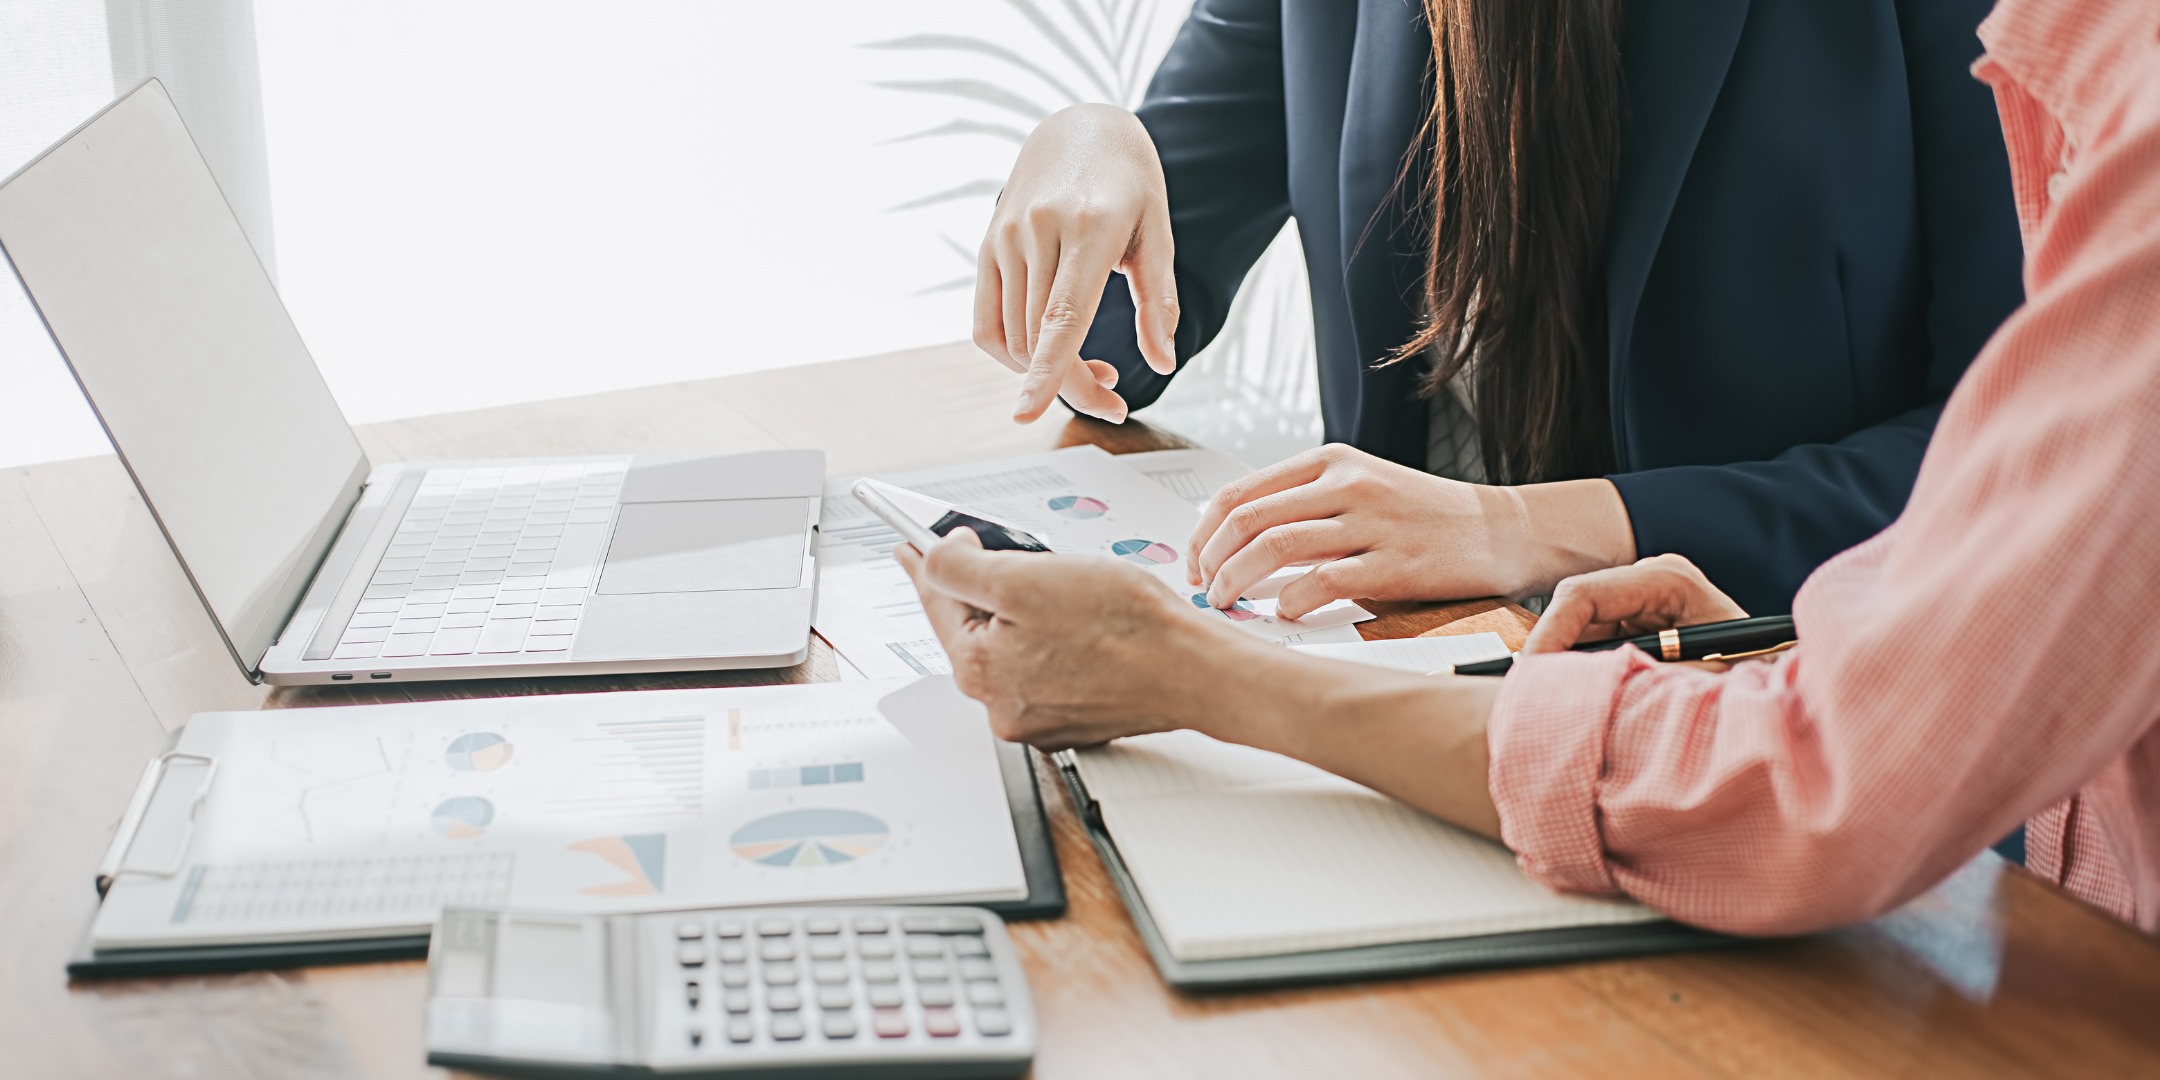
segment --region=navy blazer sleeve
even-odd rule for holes
[[[1180,366],[1220,332],[1239,284],[1290,216],[1283,84],[1281,0],[1198,0],[1150,85],[1138,114],[1158,150],[1168,187],[1180,312],[1174,343]],[[1117,391],[1133,410],[1153,403],[1170,381],[1147,366],[1139,352],[1131,295],[1123,275],[1112,274],[1080,355],[1113,363],[1121,372]]]
[[[1925,377],[1928,403],[1829,445],[1799,445],[1766,462],[1662,468],[1610,476],[1628,506],[1639,555],[1680,552],[1752,614],[1785,613],[1804,579],[1823,561],[1877,533],[1902,513],[1943,401],[1985,341],[2022,300],[2022,258],[2004,144],[1991,95],[1968,71],[1981,50],[1973,30],[1989,10],[1989,0],[1902,0],[1896,7],[1905,48],[1927,286]]]

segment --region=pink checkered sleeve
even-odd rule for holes
[[[1684,921],[1740,933],[1800,932],[1870,917],[1922,891],[2032,815],[2034,870],[2150,931],[2160,924],[2160,572],[2160,230],[2160,9],[2146,0],[2007,0],[1981,29],[1990,57],[1979,67],[2001,100],[2028,245],[2028,302],[1991,340],[1948,402],[1905,513],[1888,530],[1818,569],[1794,601],[1801,646],[1775,663],[1745,663],[1723,675],[1655,662],[1635,650],[1524,658],[1509,675],[1489,721],[1490,786],[1507,841],[1528,873],[1556,889],[1627,894]]]

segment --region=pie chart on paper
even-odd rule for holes
[[[886,823],[871,814],[847,809],[817,808],[789,810],[759,818],[737,829],[728,840],[733,851],[742,858],[763,865],[779,867],[811,867],[847,863],[874,853],[888,842],[891,833]]]
[[[1059,496],[1048,501],[1048,508],[1066,517],[1085,520],[1099,517],[1107,511],[1107,503],[1089,496]]]
[[[446,749],[445,762],[454,771],[488,772],[508,763],[515,747],[500,735],[492,733],[470,733],[461,736],[451,742]]]
[[[1167,544],[1141,539],[1127,539],[1112,543],[1111,550],[1113,555],[1142,566],[1163,565],[1177,560],[1177,552]]]
[[[492,821],[494,810],[489,800],[475,796],[458,796],[446,800],[437,806],[430,815],[430,824],[435,832],[450,839],[468,839],[480,836]]]

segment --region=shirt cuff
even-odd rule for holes
[[[1488,721],[1489,788],[1501,821],[1503,839],[1528,875],[1556,890],[1591,893],[1619,892],[1604,857],[1597,798],[1605,761],[1606,734],[1627,674],[1636,664],[1652,662],[1632,645],[1614,651],[1528,655],[1516,659]]]

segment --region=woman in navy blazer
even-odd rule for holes
[[[1034,364],[1018,415],[1033,420],[1056,386],[1080,410],[1122,418],[1096,385],[1141,408],[1219,331],[1241,279],[1289,216],[1297,217],[1311,280],[1326,439],[1336,447],[1273,468],[1221,495],[1195,538],[1191,567],[1228,601],[1286,562],[1339,561],[1319,589],[1284,608],[1318,606],[1320,595],[1402,597],[1547,592],[1558,577],[1633,557],[1682,553],[1752,613],[1783,612],[1811,569],[1887,525],[1903,508],[1942,401],[1982,343],[2022,299],[2019,242],[2004,151],[1989,92],[1968,74],[1988,0],[1626,0],[1619,28],[1624,109],[1598,288],[1611,453],[1599,491],[1619,508],[1522,502],[1556,483],[1501,490],[1410,474],[1430,462],[1428,364],[1383,363],[1420,332],[1430,209],[1405,158],[1419,143],[1432,101],[1434,41],[1416,0],[1198,0],[1137,114],[1159,160],[1166,221],[1112,184],[1083,194],[1097,212],[1141,205],[1127,250],[1095,257],[1109,277],[1098,297],[1067,220],[1064,253],[1042,239],[1088,176],[1051,183],[1053,147],[1024,151],[985,244],[976,341],[1016,370]],[[1603,530],[1621,542],[1512,575],[1464,568],[1464,548],[1541,542],[1564,549]],[[1146,261],[1174,247],[1174,291]]]

